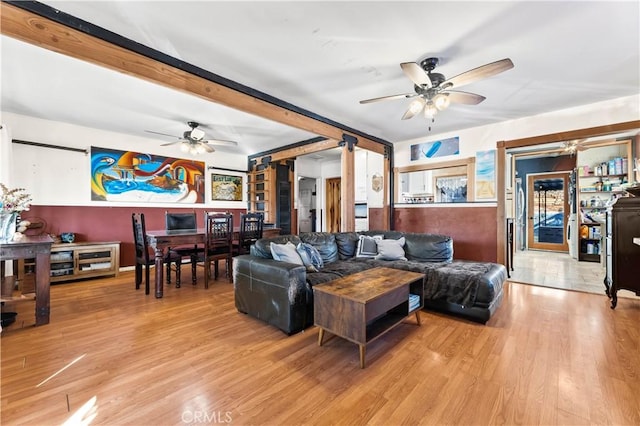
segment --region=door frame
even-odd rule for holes
[[[547,250],[561,252],[569,252],[569,247],[567,237],[567,228],[569,220],[570,208],[568,196],[570,196],[568,187],[569,183],[570,171],[562,172],[547,172],[527,174],[527,249]],[[533,203],[535,191],[532,187],[532,182],[539,178],[550,179],[563,178],[564,203],[563,208],[563,243],[559,244],[555,243],[534,243],[533,215]]]

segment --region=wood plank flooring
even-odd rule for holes
[[[198,286],[166,287],[163,300],[134,289],[132,272],[124,272],[117,278],[89,280],[51,287],[51,324],[32,328],[33,302],[16,305],[19,314],[16,323],[1,333],[1,425],[60,425],[95,396],[93,425],[127,425],[236,424],[291,425],[369,424],[373,425],[456,424],[472,425],[499,424],[591,424],[640,425],[640,300],[620,298],[616,310],[611,310],[606,296],[517,284],[508,285],[502,307],[486,326],[423,310],[421,328],[412,318],[369,346],[366,369],[359,369],[358,346],[336,337],[318,347],[315,326],[291,337],[234,309],[233,285],[221,279],[204,291],[200,275]],[[191,276],[186,266],[183,276]]]

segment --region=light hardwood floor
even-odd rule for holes
[[[512,281],[535,285],[601,294],[605,294],[604,278],[606,273],[603,263],[580,261],[574,259],[566,253],[532,250],[515,250],[514,255],[514,270],[510,273]],[[618,290],[618,297],[630,297],[640,301],[640,297],[636,296],[634,292],[627,290]]]
[[[20,305],[17,323],[1,333],[1,425],[52,425],[61,424],[95,395],[95,425],[267,424],[272,425],[323,424],[370,424],[374,425],[453,424],[475,425],[492,424],[593,424],[640,425],[640,301],[621,297],[615,310],[611,310],[606,296],[518,284],[508,285],[502,307],[486,326],[423,311],[421,328],[411,318],[368,347],[366,369],[359,369],[358,346],[335,337],[318,348],[315,326],[291,337],[234,309],[232,284],[218,280],[205,291],[202,285],[166,288],[163,300],[134,289],[132,272],[122,273],[118,279],[99,279],[52,286],[51,323],[47,326],[18,328],[33,315],[31,302]]]

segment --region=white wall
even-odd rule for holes
[[[422,137],[394,144],[394,162],[395,167],[420,164],[433,163],[455,159],[474,157],[476,152],[496,148],[496,142],[578,129],[636,120],[640,119],[640,94],[633,96],[551,112],[515,120],[511,120],[484,126],[446,133],[434,134],[427,133]],[[460,155],[411,161],[410,147],[414,144],[440,140],[456,136],[460,139]]]
[[[206,187],[205,194],[205,206],[215,206],[215,208],[246,208],[246,200],[235,202],[210,201],[210,171],[206,167],[220,167],[228,169],[247,170],[247,156],[220,152],[192,157],[188,154],[182,153],[176,145],[168,146],[160,146],[162,142],[156,139],[126,135],[107,131],[9,113],[2,113],[3,124],[7,126],[13,139],[42,143],[89,150],[92,146],[141,152],[170,157],[195,159],[205,162]],[[84,153],[16,144],[12,144],[11,177],[14,186],[24,187],[30,192],[36,205],[105,205],[112,206],[131,205],[131,203],[124,203],[91,201],[90,176],[90,156]],[[167,206],[167,203],[144,203],[145,207]],[[180,204],[179,207],[202,207],[202,204]],[[244,173],[223,172],[229,174],[244,175]],[[246,198],[246,176],[244,193]],[[5,164],[4,154],[1,164]],[[178,207],[175,203],[170,207]]]

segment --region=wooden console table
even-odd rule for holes
[[[0,244],[0,262],[2,265],[2,279],[5,279],[4,275],[5,269],[5,261],[23,259],[35,259],[35,302],[35,326],[48,324],[50,319],[50,254],[53,241],[50,237],[41,235],[42,236],[26,236],[19,241]],[[15,297],[12,295],[2,295],[0,301],[7,302],[18,302],[28,300],[33,300],[33,298]],[[17,274],[17,261],[14,267],[14,274]]]

